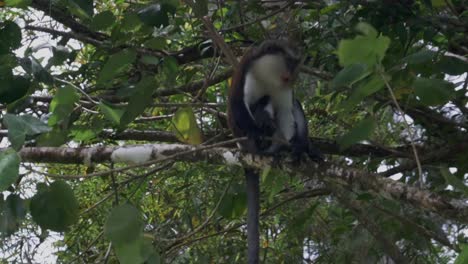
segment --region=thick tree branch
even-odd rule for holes
[[[183,161],[188,162],[207,161],[214,164],[237,164],[259,169],[272,165],[272,158],[260,156],[245,155],[229,149],[210,146],[198,147],[176,144],[151,144],[153,145],[118,147],[65,148],[42,147],[34,148],[24,148],[19,152],[23,162],[41,162],[86,164],[104,162],[123,162],[136,165],[129,166],[128,168],[134,168],[142,165],[146,166],[163,161]],[[390,179],[381,177],[375,174],[340,165],[329,163],[319,166],[313,163],[297,165],[284,161],[279,163],[275,162],[282,169],[289,172],[299,173],[312,178],[360,189],[384,194],[385,196],[409,203],[415,206],[438,214],[446,218],[458,221],[462,223],[468,223],[468,204],[465,200],[461,200],[445,198],[434,193],[424,190]]]

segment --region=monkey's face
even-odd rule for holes
[[[296,74],[299,62],[297,59],[289,57],[282,53],[278,53],[274,54],[270,54],[264,55],[259,58],[253,63],[252,68],[252,72],[255,78],[262,83],[269,87],[264,87],[266,88],[276,90],[287,89],[291,89],[296,78]]]

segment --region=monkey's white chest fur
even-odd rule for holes
[[[285,87],[272,87],[271,84],[259,81],[249,73],[247,73],[245,82],[244,99],[245,106],[248,110],[251,117],[255,119],[249,106],[253,104],[266,95],[270,96],[270,101],[265,110],[269,113],[272,118],[277,117],[275,119],[278,130],[274,132],[273,138],[284,140],[289,142],[295,134],[295,122],[293,112],[293,96],[292,89]],[[273,75],[272,78],[276,78]]]

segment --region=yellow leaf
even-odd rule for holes
[[[175,134],[178,139],[182,142],[194,145],[200,144],[203,142],[202,138],[202,134],[200,129],[197,124],[195,116],[191,107],[185,107],[180,109],[173,115],[171,129]]]

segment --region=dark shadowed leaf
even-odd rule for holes
[[[468,72],[468,62],[452,56],[443,56],[436,65],[440,71],[450,75],[460,75]]]
[[[370,137],[376,125],[376,123],[374,119],[370,117],[361,121],[355,126],[347,133],[338,140],[341,149],[343,150],[349,147],[353,144],[357,143]]]
[[[3,121],[8,128],[8,137],[14,148],[18,150],[24,142],[26,136],[31,136],[47,132],[51,130],[49,126],[37,118],[30,115],[25,115],[19,116],[10,114],[6,114]]]
[[[90,25],[91,29],[99,31],[99,30],[103,30],[107,29],[112,26],[115,22],[115,17],[111,11],[104,11],[94,16]]]
[[[25,201],[15,194],[10,194],[2,205],[0,202],[0,234],[8,236],[12,234],[17,231],[20,226],[22,220],[26,214]],[[2,196],[0,199],[4,200]]]
[[[29,6],[32,2],[32,0],[5,0],[5,2],[6,6],[13,7],[21,8],[25,8]]]
[[[130,49],[126,49],[112,55],[111,55],[106,63],[103,67],[100,73],[98,78],[98,82],[104,85],[109,85],[105,83],[108,82],[113,78],[119,74],[130,68],[131,64],[135,61],[136,57],[136,52]]]
[[[403,62],[405,62],[409,64],[418,64],[430,62],[434,59],[437,54],[437,52],[429,50],[424,49],[412,54],[411,54],[404,58],[403,57]]]
[[[12,184],[17,180],[19,173],[20,158],[17,152],[11,149],[7,149],[0,152],[0,192],[4,191]]]
[[[0,75],[0,102],[8,104],[14,102],[19,99],[26,95],[30,86],[30,82],[29,79],[22,76],[10,76],[6,78],[2,78]]]
[[[384,82],[381,77],[377,74],[373,74],[373,75],[369,77],[361,82],[359,84],[352,92],[349,98],[340,105],[345,111],[349,110],[356,106],[363,100],[368,96],[373,94],[383,88],[384,88]]]
[[[148,6],[140,11],[138,13],[139,18],[147,25],[157,27],[163,26],[167,26],[169,23],[169,10],[167,5],[165,4],[153,4]]]
[[[120,126],[123,127],[131,122],[144,111],[147,106],[153,101],[152,95],[157,85],[155,81],[152,77],[144,77],[138,84],[135,89],[136,89],[135,93],[130,97],[129,103],[125,111],[120,119]]]
[[[14,22],[12,21],[7,21],[3,23],[3,27],[0,30],[0,39],[1,44],[0,53],[2,53],[2,50],[5,49],[15,50],[21,46],[21,42],[22,36],[20,27]]]
[[[68,184],[63,181],[55,181],[49,186],[42,184],[37,186],[38,192],[31,198],[30,209],[34,221],[43,228],[59,232],[67,231],[67,228],[78,221],[79,205],[74,195],[73,191]]]
[[[416,95],[417,95],[423,104],[431,106],[436,105],[440,105],[446,103],[453,97],[454,93],[453,84],[444,80],[436,79],[416,78],[412,85]]]

